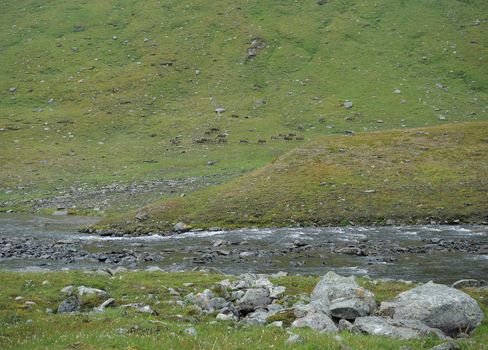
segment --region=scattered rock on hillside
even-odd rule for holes
[[[181,233],[187,232],[191,230],[191,227],[182,222],[179,222],[174,226],[173,230],[174,232]]]
[[[80,297],[85,296],[89,296],[106,297],[110,295],[105,291],[100,289],[99,289],[88,287],[83,286],[79,286],[77,289],[78,291],[78,296]]]
[[[115,299],[113,298],[109,298],[97,307],[94,308],[94,311],[102,313],[103,312],[104,312],[106,307],[109,307],[114,305],[115,303]]]
[[[353,107],[353,102],[348,100],[346,100],[343,105],[345,107],[343,108],[349,109]]]
[[[154,310],[151,307],[151,306],[140,303],[133,303],[129,304],[121,305],[121,308],[132,309],[133,309],[140,313],[144,313],[154,315],[158,315],[158,313]]]
[[[252,59],[252,58],[256,57],[260,50],[264,49],[267,45],[265,40],[262,38],[256,37],[258,38],[253,38],[251,41],[250,46],[248,49],[248,59]]]
[[[137,213],[135,217],[137,222],[138,220],[139,222],[143,221],[148,220],[150,216],[148,215],[150,214],[144,211],[142,212]]]

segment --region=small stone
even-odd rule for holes
[[[185,328],[184,332],[189,335],[192,336],[196,336],[198,332],[197,331],[194,327],[191,327],[186,329]]]
[[[150,216],[148,212],[144,211],[142,212],[137,213],[135,217],[137,222],[138,221],[140,222],[143,221],[148,220]]]
[[[401,90],[399,89],[395,89],[394,92],[396,94],[400,94],[401,92]]]
[[[16,87],[13,87],[9,88],[9,90],[10,93],[14,93],[18,90],[17,89]]]
[[[222,313],[220,313],[216,316],[216,320],[223,321],[237,321],[237,317],[231,313],[226,314]]]
[[[113,306],[115,303],[115,299],[113,298],[109,298],[109,299],[102,303],[102,304],[95,308],[93,309],[97,312],[104,312],[106,307]]]
[[[191,228],[191,227],[182,222],[179,222],[174,226],[173,230],[174,232],[181,233],[187,232],[192,229]]]
[[[103,297],[107,297],[109,294],[107,292],[100,289],[92,288],[91,287],[79,286],[78,289],[78,295],[81,297],[85,295],[92,296]]]
[[[346,101],[345,101],[343,105],[345,107],[343,108],[349,109],[353,107],[353,102],[348,100]]]
[[[217,108],[216,107],[215,112],[218,114],[220,114],[225,112],[225,109],[221,107]]]
[[[61,288],[61,293],[65,294],[69,296],[73,294],[74,288],[73,286],[67,286],[62,289]]]
[[[299,343],[303,342],[303,340],[301,336],[297,334],[293,334],[284,342],[287,344],[292,344]]]
[[[440,344],[431,348],[430,350],[459,350],[460,348],[460,347],[457,343],[450,341],[452,342],[448,342]]]
[[[487,282],[483,280],[469,279],[463,279],[457,281],[452,284],[452,288],[460,289],[465,288],[474,288],[483,287],[487,285]]]
[[[271,327],[283,328],[283,321],[275,321],[271,323],[268,325]]]

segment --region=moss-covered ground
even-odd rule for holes
[[[291,149],[327,135],[425,126],[487,119],[488,69],[487,1],[481,0],[461,1],[401,0],[389,1],[331,0],[320,5],[314,0],[299,1],[253,0],[242,2],[196,0],[191,2],[118,0],[114,1],[21,0],[0,2],[0,201],[8,203],[3,209],[29,210],[28,206],[17,204],[28,199],[51,197],[67,189],[166,178],[183,178],[193,175],[224,174],[233,178],[267,164]],[[255,39],[256,57],[247,57]],[[343,108],[345,99],[353,102],[352,109]],[[225,113],[214,113],[217,107],[225,108]]]
[[[107,218],[101,224],[132,232],[169,231],[175,222],[182,221],[195,227],[206,228],[214,226],[233,227],[256,225],[262,226],[374,224],[456,223],[460,222],[477,223],[487,222],[488,198],[488,125],[485,121],[397,131],[387,131],[346,136],[325,137],[292,150],[268,165],[223,185],[211,187],[193,193],[188,196],[159,202],[124,216]],[[142,221],[136,219],[137,213],[147,213],[147,219]]]

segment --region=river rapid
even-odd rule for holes
[[[64,216],[57,217],[26,214],[0,214],[0,269],[19,271],[41,271],[48,270],[116,268],[143,269],[153,266],[169,271],[184,271],[200,269],[213,269],[230,274],[249,272],[269,273],[283,271],[293,274],[310,275],[321,275],[331,270],[341,274],[366,275],[375,278],[388,278],[419,281],[432,280],[441,283],[449,283],[462,278],[488,279],[488,226],[420,226],[295,228],[241,229],[232,231],[192,232],[170,236],[157,235],[141,237],[104,237],[79,233],[76,228],[96,222],[96,218]]]

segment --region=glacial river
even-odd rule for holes
[[[143,269],[153,266],[170,271],[180,271],[198,269],[215,269],[224,273],[235,274],[246,272],[268,273],[282,271],[292,274],[321,275],[330,270],[343,274],[368,275],[374,278],[390,278],[419,281],[433,280],[437,282],[449,283],[462,278],[488,279],[488,226],[421,226],[294,228],[247,229],[228,231],[192,232],[171,236],[156,235],[141,237],[103,237],[78,233],[76,228],[96,222],[95,218],[64,216],[59,217],[24,214],[0,214],[0,269],[20,271],[38,271],[49,270],[115,268],[119,266],[131,269]]]

